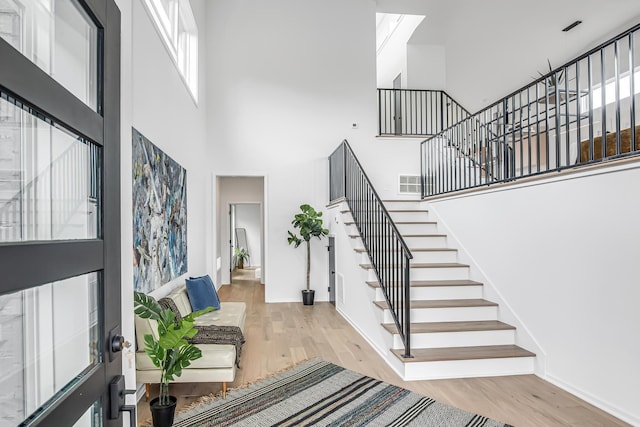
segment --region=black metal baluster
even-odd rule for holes
[[[593,69],[592,58],[590,54],[588,57],[588,78],[589,94],[588,92],[589,100],[589,152],[589,157],[586,161],[592,161],[594,158],[594,126],[593,107],[594,103],[593,88]]]
[[[577,103],[576,101],[577,121],[577,157],[576,164],[578,164],[582,161],[581,158],[581,150],[582,146],[581,131],[582,122],[581,124],[582,106],[582,93],[580,81],[580,60],[576,64],[576,95]]]
[[[635,110],[636,99],[635,90],[635,77],[636,73],[635,68],[635,55],[634,48],[635,42],[634,38],[635,32],[631,32],[629,35],[629,57],[630,99],[630,120],[631,138],[630,151],[633,152],[637,149],[636,143],[637,143],[636,139]]]
[[[565,78],[564,96],[565,96],[564,102],[565,116],[565,121],[564,125],[565,129],[565,160],[564,165],[569,167],[570,163],[570,129],[569,110],[570,100],[568,88],[569,86],[569,82],[568,69],[566,66],[563,70]]]
[[[602,134],[601,143],[601,160],[606,157],[606,139],[607,135],[606,110],[606,94],[605,53],[605,49],[600,50],[601,58],[601,121]]]
[[[615,85],[615,101],[616,105],[615,124],[616,146],[616,150],[615,155],[619,155],[622,153],[621,138],[621,134],[620,99],[620,75],[619,52],[619,44],[617,40],[614,44],[614,63]]]

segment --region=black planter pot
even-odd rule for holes
[[[314,303],[314,299],[315,291],[313,290],[302,290],[302,294],[303,302],[304,305],[313,305]]]
[[[153,423],[153,427],[171,427],[173,423],[175,413],[177,398],[173,396],[169,396],[170,404],[165,406],[158,405],[159,398],[155,398],[151,400],[150,404],[150,408],[152,416]]]

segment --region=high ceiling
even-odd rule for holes
[[[559,66],[600,43],[640,22],[640,0],[538,0],[534,2],[517,0],[376,0],[378,13],[397,13],[425,15],[425,19],[408,42],[413,44],[442,45],[446,50],[447,91],[470,109],[475,110],[531,82],[532,78],[538,76],[537,71],[547,71],[547,59],[555,66]],[[579,19],[582,24],[568,32],[562,32],[562,28]]]

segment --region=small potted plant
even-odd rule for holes
[[[236,255],[237,266],[239,269],[243,269],[245,261],[249,259],[249,255],[248,251],[244,248],[240,247],[236,247],[234,251],[235,257]]]
[[[564,69],[554,73],[549,58],[548,61],[548,66],[549,70],[547,74],[552,73],[545,79],[541,83],[546,86],[549,102],[551,104],[555,104],[556,92],[556,87],[559,90],[564,80]],[[547,103],[547,95],[539,100],[539,103]],[[560,97],[561,101],[564,101],[564,93],[560,91]],[[542,77],[546,75],[540,72],[537,73]]]
[[[139,292],[134,292],[135,314],[145,319],[152,319],[157,321],[159,339],[155,339],[151,334],[144,334],[145,351],[155,366],[161,370],[159,398],[151,399],[150,406],[154,427],[170,427],[173,423],[177,399],[173,396],[169,396],[168,391],[169,384],[176,376],[180,376],[183,368],[188,367],[192,361],[199,359],[202,355],[201,351],[194,345],[187,342],[186,338],[192,338],[198,332],[194,325],[194,319],[207,312],[211,311],[211,307],[191,313],[177,321],[175,314],[169,309],[164,309],[151,297]]]
[[[302,290],[303,302],[304,305],[313,305],[315,291],[310,289],[310,241],[313,236],[319,239],[329,234],[329,230],[323,227],[322,212],[318,212],[308,204],[304,204],[300,206],[301,212],[296,214],[292,223],[294,227],[299,229],[300,236],[288,230],[288,243],[291,244],[296,248],[304,241],[306,242],[307,253],[306,274],[306,290]]]

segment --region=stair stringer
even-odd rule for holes
[[[329,224],[330,236],[335,237],[336,269],[336,309],[347,321],[372,347],[380,356],[401,378],[405,379],[404,365],[391,351],[392,336],[381,326],[383,322],[383,312],[373,304],[376,298],[376,291],[366,283],[368,276],[367,272],[360,267],[362,256],[353,250],[361,244],[360,238],[356,239],[349,237],[349,227],[343,223],[345,218],[351,215],[341,213],[349,209],[345,201],[328,207],[325,214]]]
[[[467,250],[457,237],[454,231],[447,225],[446,221],[438,212],[436,207],[426,201],[422,201],[421,204],[424,209],[428,209],[431,218],[436,220],[441,231],[447,235],[449,246],[458,250],[458,256],[459,262],[470,265],[470,279],[483,283],[483,295],[485,299],[498,303],[498,320],[507,323],[516,327],[515,344],[528,350],[536,354],[534,361],[534,368],[536,375],[544,377],[546,370],[546,353],[543,348],[520,318],[514,311],[509,303],[493,283],[490,278]]]

